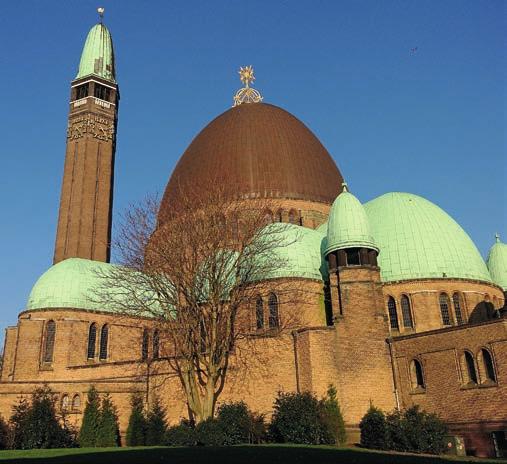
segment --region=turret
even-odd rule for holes
[[[353,398],[345,413],[345,420],[352,433],[356,428],[360,419],[367,409],[371,401],[379,407],[388,411],[395,406],[390,359],[386,338],[390,335],[384,308],[380,270],[377,264],[377,255],[379,251],[372,234],[368,218],[362,205],[357,198],[348,191],[347,184],[343,184],[343,189],[332,205],[328,221],[327,236],[327,244],[324,251],[329,266],[329,281],[333,319],[338,343],[336,354],[338,369],[340,373],[340,390],[343,400]]]
[[[71,85],[71,90],[65,162],[54,257],[54,263],[70,258],[82,258],[108,262],[110,257],[114,169],[119,92],[116,80],[114,55],[112,39],[109,31],[102,22],[103,8],[98,10],[101,17],[101,22],[92,27],[88,34],[82,53],[77,74]]]
[[[507,244],[501,242],[499,234],[495,234],[495,242],[489,251],[487,259],[487,266],[492,279],[494,283],[501,287],[504,293],[504,302],[503,312],[507,311]]]

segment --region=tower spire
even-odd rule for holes
[[[99,21],[101,25],[103,22],[103,18],[105,10],[105,8],[103,7],[99,7],[98,6],[97,11],[99,15]]]

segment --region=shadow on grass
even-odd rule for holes
[[[16,456],[16,452],[7,452],[0,454],[0,458],[11,464],[122,464],[157,464],[162,463],[181,464],[185,463],[254,464],[265,464],[269,463],[282,464],[286,463],[335,464],[429,464],[449,463],[454,461],[436,457],[389,454],[356,449],[338,449],[329,447],[280,446],[239,446],[224,448],[153,448],[85,450],[35,450],[28,452],[20,452],[22,456]]]

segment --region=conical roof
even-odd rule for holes
[[[351,248],[368,248],[378,250],[374,240],[369,221],[365,210],[363,206],[357,198],[347,190],[347,186],[344,182],[342,194],[341,192],[332,205],[328,221],[327,230],[327,246],[325,252],[326,254],[340,249]]]
[[[80,79],[89,75],[94,75],[110,81],[115,82],[115,63],[112,39],[110,32],[101,22],[92,27],[87,36],[82,52],[76,79]]]
[[[505,291],[507,291],[507,244],[501,242],[498,234],[496,237],[496,242],[490,249],[487,260],[487,265],[491,276],[494,282],[501,287]]]

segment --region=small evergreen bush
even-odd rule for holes
[[[83,418],[80,430],[78,436],[79,447],[97,447],[98,431],[101,418],[100,405],[100,399],[97,391],[94,386],[91,386],[87,394],[87,400],[83,415]]]
[[[147,422],[144,413],[144,403],[143,398],[140,394],[136,393],[131,396],[131,414],[130,416],[126,434],[126,440],[127,446],[142,446],[146,444]]]
[[[217,411],[217,419],[219,427],[220,427],[225,435],[225,445],[232,445],[245,443],[249,443],[249,437],[252,427],[252,423],[251,414],[247,406],[243,401],[221,404]]]
[[[102,399],[99,424],[98,428],[97,445],[99,447],[113,447],[120,446],[120,438],[118,420],[116,409],[109,394],[106,394]]]
[[[226,444],[227,438],[223,430],[219,421],[213,418],[210,418],[206,420],[199,423],[196,427],[196,435],[198,444],[204,446],[223,446]]]
[[[21,449],[48,448],[62,448],[74,446],[73,437],[71,432],[66,426],[61,424],[57,416],[55,405],[57,399],[49,387],[45,386],[36,388],[32,394],[31,403],[24,399],[13,407],[13,413],[10,419],[12,430],[11,447]]]
[[[346,439],[346,435],[345,424],[337,398],[337,390],[331,383],[328,388],[326,396],[320,401],[320,420],[327,434],[328,435],[323,437],[324,441],[330,444],[336,444],[341,445],[345,443]]]
[[[361,437],[360,442],[363,447],[377,449],[388,449],[388,436],[386,418],[384,412],[371,404],[367,412],[361,420],[359,425]]]
[[[263,414],[255,413],[250,413],[250,423],[249,442],[255,444],[259,444],[267,441],[267,429],[265,421],[265,417]]]
[[[165,446],[195,446],[197,441],[196,433],[194,428],[188,423],[182,421],[180,425],[174,426],[168,428],[165,434]]]
[[[269,433],[272,440],[278,442],[285,442],[305,444],[317,444],[326,443],[328,437],[328,433],[320,419],[320,409],[319,402],[315,396],[309,392],[299,393],[287,393],[279,392],[278,396],[275,400],[273,416],[269,429]]]
[[[158,397],[155,397],[153,401],[152,406],[147,415],[146,428],[146,445],[151,446],[162,445],[164,442],[164,438],[166,431],[165,409],[161,405]]]

